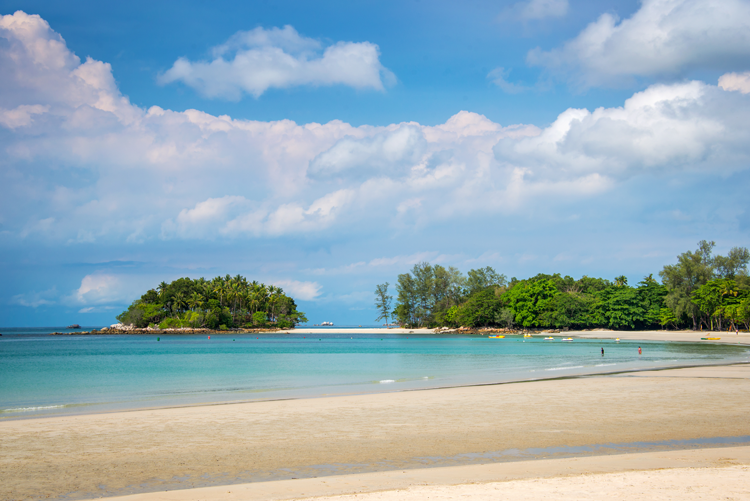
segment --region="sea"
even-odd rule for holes
[[[353,326],[344,334],[313,333],[264,334],[138,335],[50,336],[50,332],[73,332],[59,327],[0,329],[0,420],[168,407],[404,391],[573,377],[651,369],[750,362],[750,348],[738,345],[584,339],[563,342],[561,335],[554,335],[555,340],[544,340],[545,335],[492,338],[480,335],[368,334]]]

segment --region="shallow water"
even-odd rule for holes
[[[485,336],[423,335],[365,335],[354,329],[347,335],[268,334],[264,335],[230,334],[186,335],[48,336],[61,328],[0,329],[0,420],[42,416],[211,403],[309,397],[337,394],[355,394],[574,376],[586,374],[691,365],[718,364],[750,361],[750,349],[744,346],[578,339],[570,342],[544,340],[542,336],[528,338],[509,336],[504,339],[490,339]],[[638,346],[643,347],[643,354],[638,356]]]

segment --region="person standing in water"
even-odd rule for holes
[[[604,356],[604,349],[602,346],[601,351],[601,355]]]
[[[643,354],[642,353],[641,347],[639,345],[638,350],[639,355]]]

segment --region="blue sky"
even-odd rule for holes
[[[0,2],[0,269],[5,287],[0,292],[0,326],[110,323],[128,303],[163,280],[231,273],[279,285],[296,297],[312,323],[372,324],[374,287],[423,260],[468,269],[488,265],[509,276],[525,277],[541,272],[612,277],[625,273],[632,282],[659,270],[701,239],[715,239],[719,253],[750,241],[749,161],[750,147],[750,1],[731,0],[719,4],[698,0],[605,1],[527,0],[516,2],[127,2]]]

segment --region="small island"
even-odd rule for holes
[[[162,282],[154,289],[149,290],[129,306],[127,310],[116,317],[121,324],[90,333],[102,334],[109,333],[177,332],[191,333],[225,331],[273,331],[292,328],[297,324],[307,322],[305,314],[299,311],[293,298],[285,294],[282,288],[248,280],[240,275],[233,276],[227,275],[209,280],[202,278],[194,280],[186,277],[178,279],[170,283]]]

